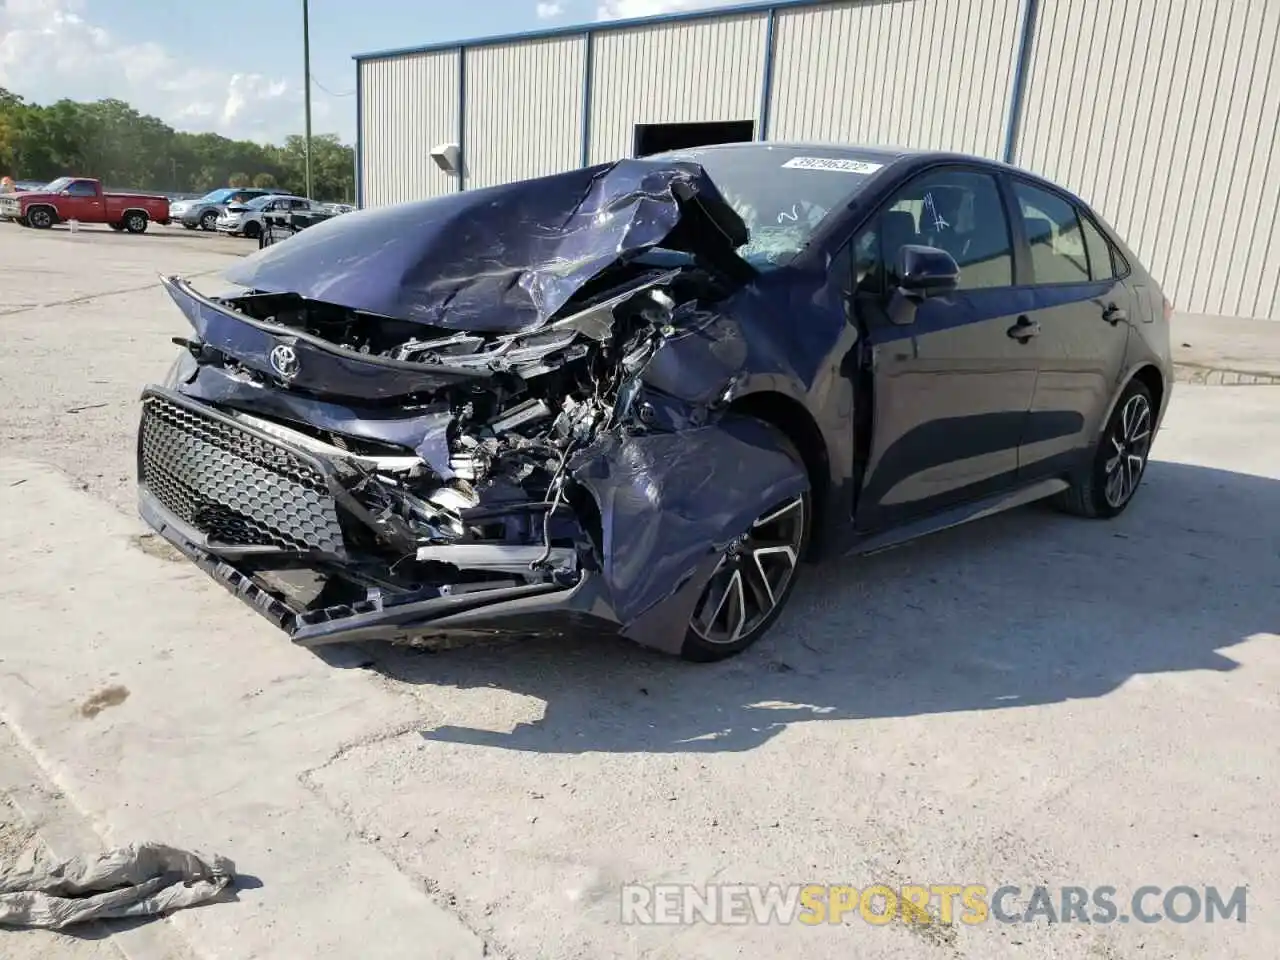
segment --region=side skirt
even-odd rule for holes
[[[852,555],[869,555],[900,546],[924,536],[990,516],[1052,496],[1068,488],[1069,484],[1061,478],[1051,478],[962,505],[893,529],[856,538],[847,552]]]

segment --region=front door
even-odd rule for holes
[[[1009,334],[1027,305],[1028,294],[1015,288],[1010,224],[1003,195],[993,174],[977,168],[949,166],[925,172],[901,189],[853,242],[858,282],[854,308],[871,346],[873,369],[871,436],[855,518],[857,530],[869,533],[995,493],[1012,485],[1017,477],[1019,445],[1034,392],[1037,365],[1024,343]],[[924,244],[948,251],[960,267],[959,289],[953,294],[920,302],[906,324],[895,292],[897,252],[905,244]]]
[[[1103,426],[1101,421],[1122,374],[1132,305],[1123,281],[1117,278],[1112,249],[1097,226],[1065,196],[1014,177],[1010,184],[1029,253],[1026,292],[1032,299],[1030,317],[1037,323],[1038,334],[1027,342],[1036,355],[1039,371],[1020,455],[1021,478],[1027,481],[1064,474],[1087,456]]]
[[[60,198],[58,205],[59,215],[62,220],[82,220],[86,222],[97,222],[103,219],[102,199],[97,185],[94,181],[76,180],[68,184],[65,197]]]

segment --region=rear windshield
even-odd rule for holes
[[[691,149],[652,156],[645,159],[668,159],[700,164],[750,230],[750,241],[736,252],[758,269],[767,270],[784,265],[799,253],[828,217],[844,209],[853,197],[886,162],[883,158],[859,155],[852,151],[806,147],[789,147],[756,144],[740,146]]]

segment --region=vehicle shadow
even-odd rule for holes
[[[428,654],[396,648],[363,648],[361,663],[405,684],[459,688],[494,687],[544,700],[544,717],[504,733],[456,726],[423,730],[424,739],[546,753],[746,751],[761,745],[793,723],[999,709],[1102,697],[1137,675],[1203,670],[1231,671],[1239,664],[1221,651],[1259,634],[1280,632],[1280,567],[1272,519],[1280,514],[1280,481],[1184,464],[1152,462],[1138,498],[1123,516],[1112,522],[1079,520],[1038,505],[962,527],[874,557],[841,559],[806,568],[788,609],[770,635],[738,659],[707,667],[689,664],[611,639],[506,644]]]

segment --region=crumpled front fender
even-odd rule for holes
[[[750,418],[725,416],[713,424],[677,432],[608,437],[580,453],[571,464],[572,477],[591,494],[599,510],[604,585],[623,635],[642,644],[678,654],[695,606],[725,547],[774,504],[807,491],[809,483],[804,466],[793,457],[781,435],[771,426]]]

